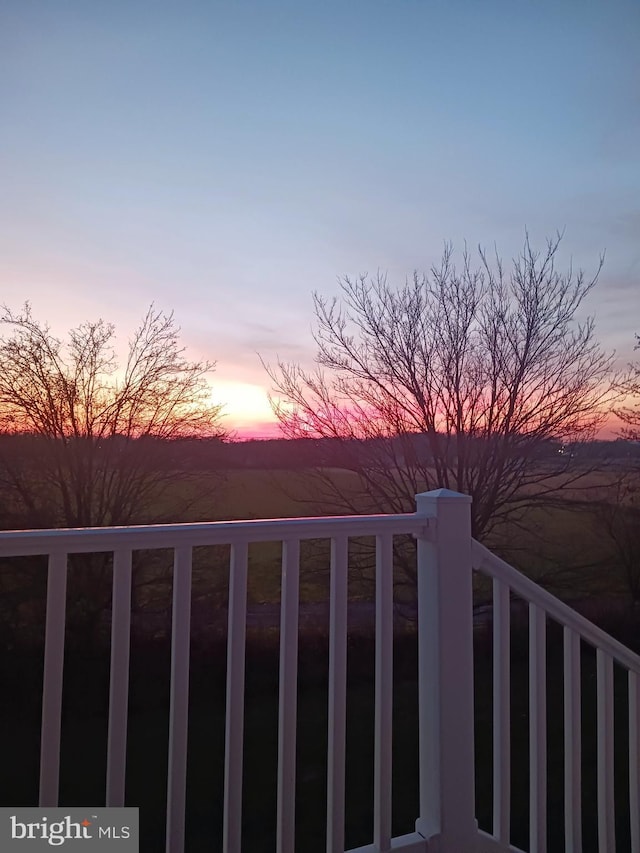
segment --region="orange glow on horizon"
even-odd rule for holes
[[[280,436],[279,426],[269,404],[267,390],[259,385],[245,382],[221,381],[213,380],[213,398],[215,403],[222,405],[223,424],[238,438],[244,439],[257,438],[275,438]]]
[[[277,422],[257,422],[253,424],[246,424],[233,428],[233,440],[242,441],[283,439],[284,437]]]

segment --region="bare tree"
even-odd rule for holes
[[[455,265],[452,245],[446,245],[440,265],[395,289],[384,275],[341,280],[341,299],[314,295],[317,366],[314,372],[282,361],[267,369],[273,383],[272,404],[285,436],[335,439],[342,447],[344,466],[354,473],[349,487],[326,471],[318,473],[318,495],[333,511],[411,512],[415,492],[442,486],[473,495],[473,534],[485,538],[504,520],[521,516],[524,507],[577,481],[585,472],[584,462],[576,452],[577,442],[592,438],[605,418],[612,398],[611,357],[603,353],[595,338],[594,320],[577,321],[576,315],[602,269],[603,257],[593,278],[579,271],[558,272],[555,262],[562,235],[557,235],[540,254],[527,239],[508,276],[498,255],[493,260],[481,249],[476,267],[465,248],[460,268]]]
[[[129,343],[127,360],[120,371],[114,348],[114,326],[99,320],[71,330],[67,344],[52,334],[50,327],[35,320],[27,303],[20,313],[3,307],[0,321],[9,331],[0,340],[0,477],[5,525],[36,527],[88,527],[162,520],[163,502],[168,488],[191,475],[171,453],[177,439],[200,437],[224,438],[219,406],[212,404],[207,374],[215,367],[211,362],[186,360],[173,315],[150,308]],[[74,573],[74,608],[93,625],[110,598],[107,555],[75,556],[69,562]],[[19,597],[26,590],[23,584],[3,584],[5,596],[12,591]],[[137,572],[138,586],[145,579]]]
[[[611,554],[605,568],[612,569],[612,564],[620,573],[633,604],[637,606],[640,601],[640,458],[635,451],[634,443],[640,441],[640,363],[628,365],[628,370],[619,383],[618,390],[624,398],[624,405],[615,408],[615,412],[625,425],[619,432],[620,443],[626,452],[623,458],[619,458],[615,477],[608,487],[602,490],[599,499],[591,509],[591,523],[594,529],[598,530],[608,544]],[[636,335],[636,350],[640,348],[640,336]]]
[[[640,363],[629,364],[629,371],[620,384],[620,390],[627,400],[627,404],[616,409],[616,414],[626,425],[621,432],[621,437],[634,441],[640,441]],[[640,349],[640,335],[636,335],[636,350]]]
[[[34,319],[28,303],[20,314],[4,307],[0,320],[12,333],[0,339],[0,431],[7,436],[19,436],[23,444],[31,439],[29,477],[14,464],[21,454],[5,452],[0,460],[2,484],[33,515],[32,524],[44,519],[66,527],[124,524],[141,514],[176,473],[154,464],[154,452],[163,441],[192,437],[224,437],[220,421],[220,406],[213,405],[206,375],[215,367],[211,362],[188,362],[178,340],[179,331],[173,316],[150,308],[129,344],[127,362],[120,373],[114,350],[114,327],[101,320],[71,330],[67,346],[44,325]],[[17,441],[3,443],[10,450],[19,446]]]

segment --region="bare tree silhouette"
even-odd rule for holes
[[[328,471],[317,471],[317,499],[334,511],[404,512],[413,510],[415,492],[443,486],[473,495],[473,534],[485,538],[505,519],[522,518],[522,509],[583,477],[586,467],[576,450],[576,442],[592,438],[610,409],[613,396],[612,357],[603,352],[595,337],[594,319],[576,320],[584,299],[596,282],[604,260],[590,279],[581,271],[558,272],[555,262],[562,237],[559,233],[541,253],[534,250],[527,238],[508,275],[499,256],[491,258],[480,248],[477,266],[465,248],[460,268],[455,265],[453,247],[447,243],[439,265],[395,288],[384,275],[342,279],[340,299],[314,295],[317,368],[308,372],[296,364],[279,361],[276,366],[265,365],[273,384],[272,405],[286,437],[331,437],[342,444],[344,467],[352,469],[356,481],[348,488]]]
[[[9,331],[0,340],[0,468],[5,525],[32,527],[90,527],[162,520],[163,500],[169,486],[194,474],[171,457],[172,439],[226,436],[220,420],[221,407],[213,404],[207,376],[215,365],[206,361],[190,361],[185,357],[174,316],[150,308],[130,341],[125,366],[119,371],[114,348],[115,327],[101,320],[83,324],[70,331],[67,343],[54,336],[47,325],[35,320],[27,303],[19,314],[4,307],[0,321]],[[90,633],[110,599],[110,555],[72,555],[69,564],[73,575],[74,613]],[[3,585],[5,606],[40,598],[44,574],[35,564],[31,573],[25,566],[17,576],[6,572]],[[138,589],[149,581],[138,571],[136,579]]]

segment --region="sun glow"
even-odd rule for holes
[[[224,424],[230,429],[243,437],[262,436],[274,436],[278,434],[277,422],[269,403],[266,389],[258,385],[247,383],[218,381],[214,380],[213,397],[214,402],[223,405]]]

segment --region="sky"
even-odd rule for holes
[[[334,295],[339,277],[381,270],[397,282],[439,260],[444,243],[496,246],[506,260],[519,253],[526,228],[537,245],[563,228],[562,258],[590,273],[606,250],[605,268],[585,310],[595,316],[599,340],[624,364],[633,358],[634,334],[640,330],[640,9],[636,0],[346,0],[321,2],[166,0],[2,0],[0,14],[0,301],[16,309],[25,301],[57,333],[98,316],[115,324],[123,346],[151,304],[175,314],[189,356],[215,360],[214,393],[226,406],[226,423],[240,437],[273,435],[275,428],[267,398],[270,383],[259,358],[313,364],[312,292]]]

